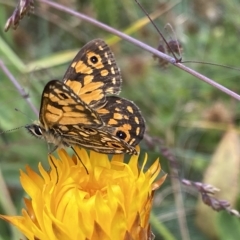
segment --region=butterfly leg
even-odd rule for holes
[[[59,177],[57,167],[52,159],[51,155],[49,155],[51,162],[56,170],[57,179],[56,183],[57,185]],[[49,171],[50,173],[51,168]]]
[[[87,174],[89,174],[89,173],[86,167],[77,153],[73,147],[71,145],[71,148],[74,152],[82,164],[85,169]]]

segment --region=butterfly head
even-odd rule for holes
[[[32,135],[38,138],[43,139],[44,139],[44,136],[45,130],[41,127],[39,122],[37,121],[36,121],[32,124],[26,125],[25,127],[31,135]]]
[[[53,128],[51,129],[47,129],[38,121],[36,121],[31,124],[25,126],[25,127],[31,135],[32,135],[40,139],[44,140],[49,143],[53,144],[55,147],[53,151],[58,148],[70,147],[69,146],[69,144],[65,141],[64,140],[60,133]]]

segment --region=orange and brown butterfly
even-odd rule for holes
[[[26,127],[30,133],[55,145],[55,149],[59,147],[78,145],[102,153],[118,154],[123,153],[138,154],[135,147],[142,139],[145,131],[145,122],[138,107],[131,101],[117,96],[121,89],[121,85],[122,81],[120,71],[116,63],[112,52],[106,43],[100,39],[95,39],[86,44],[78,53],[73,60],[63,77],[63,81],[55,80],[48,82],[43,91],[39,116],[39,121],[27,126]]]

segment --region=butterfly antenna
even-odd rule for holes
[[[12,129],[6,130],[0,132],[0,135],[4,133],[11,132],[18,130],[19,129],[27,127],[24,125],[25,126],[20,126]],[[21,113],[32,120],[33,121],[30,117],[20,110],[16,108],[15,107],[15,111],[17,111]]]
[[[150,17],[148,13],[147,12],[138,1],[139,0],[135,0],[135,1],[138,5],[148,18],[153,25],[154,27],[157,31],[163,40],[166,45],[167,45],[170,50],[171,54],[172,54],[176,61],[176,63],[180,61],[179,60],[176,56],[174,52],[172,50],[167,41],[163,35],[154,22]]]
[[[0,132],[0,135],[4,133],[11,132],[15,131],[21,128],[24,128],[26,126],[21,126],[19,127],[7,130]]]
[[[85,166],[83,162],[73,147],[71,147],[72,149],[73,150],[80,161],[85,169],[87,174],[89,174],[89,173],[86,166]]]
[[[26,117],[32,121],[33,121],[28,115],[19,109],[17,108],[14,109],[14,110],[21,113]]]
[[[56,183],[57,185],[59,177],[57,167],[52,159],[51,155],[49,155],[51,162],[56,170],[57,179]]]

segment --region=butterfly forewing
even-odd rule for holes
[[[42,101],[40,111],[39,119],[42,124],[48,128],[55,126],[55,128],[60,125],[74,125],[78,124],[86,126],[89,126],[97,128],[103,126],[103,122],[97,113],[80,99],[71,89],[60,81],[56,80],[51,80],[45,87],[42,96]]]
[[[108,46],[102,39],[97,39],[92,41],[87,44],[81,49],[73,60],[63,78],[64,83],[70,87],[82,100],[92,108],[97,108],[104,105],[105,101],[106,94],[118,94],[121,89],[121,76],[119,68],[117,66],[112,52]]]

